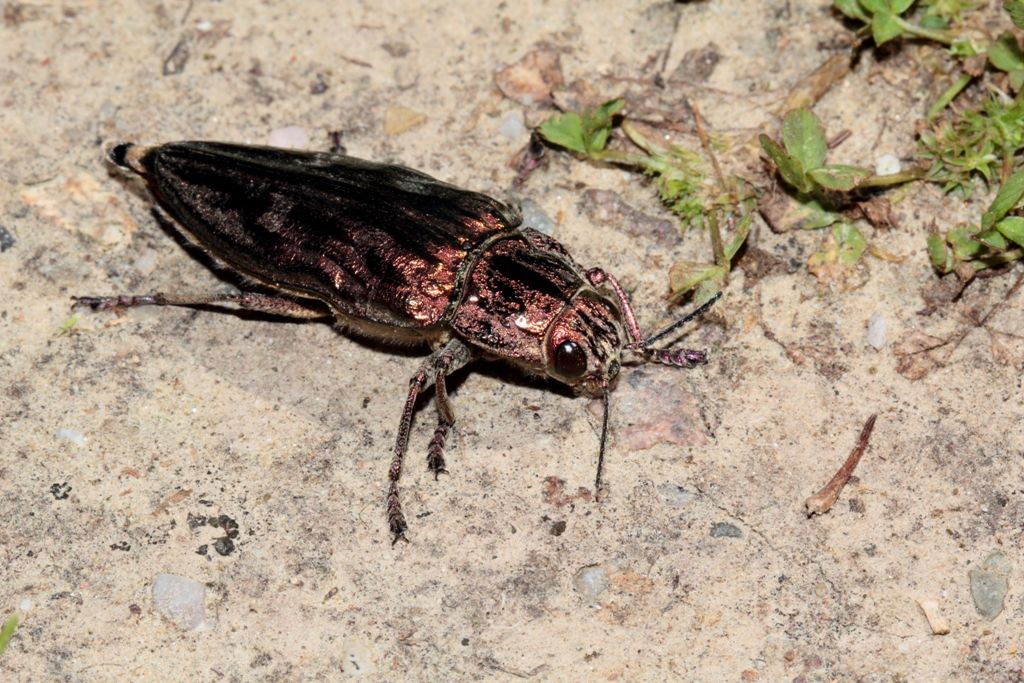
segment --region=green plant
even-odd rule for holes
[[[934,268],[941,274],[955,272],[962,281],[968,281],[979,271],[1004,265],[1024,258],[1024,217],[1009,214],[1013,210],[1021,207],[1024,196],[1024,170],[1012,175],[1004,182],[992,203],[982,216],[979,225],[964,225],[949,230],[944,237],[937,234],[928,237],[928,251]]]
[[[974,179],[981,179],[987,184],[995,183],[1020,169],[1022,164],[1021,154],[1024,150],[1024,97],[1010,99],[998,92],[994,92],[976,107],[964,110],[959,115],[942,120],[920,134],[920,158],[930,163],[926,178],[942,185],[944,191],[957,191],[969,196]]]
[[[14,634],[18,624],[18,618],[17,614],[13,614],[5,621],[2,627],[0,627],[0,655],[2,655],[6,649],[10,641]]]
[[[714,259],[712,263],[676,263],[670,269],[670,291],[674,299],[694,290],[697,303],[708,300],[724,287],[734,258],[747,238],[751,220],[752,202],[740,192],[740,181],[722,179],[714,189],[706,182],[700,156],[679,146],[662,146],[647,138],[625,118],[616,119],[625,106],[624,99],[610,100],[593,110],[585,113],[570,112],[550,117],[537,128],[544,140],[592,160],[636,169],[650,177],[662,202],[688,227],[706,227],[710,236]],[[615,128],[619,128],[636,149],[627,150],[607,147]],[[731,239],[723,241],[720,224],[722,220],[733,227]]]
[[[849,18],[864,24],[863,31],[869,31],[877,46],[898,38],[923,38],[950,45],[955,41],[955,34],[943,28],[929,27],[928,23],[935,24],[934,20],[918,24],[911,21],[905,16],[914,4],[914,0],[834,0],[834,6],[843,14]],[[955,17],[972,3],[955,0],[946,0],[941,3],[937,2],[927,3],[932,10],[931,17]]]

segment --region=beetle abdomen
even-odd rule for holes
[[[118,147],[111,158],[143,175],[157,201],[198,245],[237,271],[281,289],[322,301],[343,315],[385,325],[410,328],[437,326],[458,295],[460,275],[468,266],[475,249],[494,234],[515,230],[521,219],[513,209],[484,195],[456,188],[413,170],[334,155],[205,142],[181,142],[146,148]]]

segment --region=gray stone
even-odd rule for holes
[[[600,594],[608,589],[608,573],[606,568],[600,565],[589,565],[578,570],[574,578],[574,587],[584,598],[590,604],[596,603]]]
[[[711,531],[711,536],[714,538],[738,538],[742,536],[742,531],[736,526],[730,523],[724,522],[717,522],[713,524]]]
[[[205,585],[186,577],[162,573],[155,576],[152,589],[154,606],[159,613],[173,623],[184,630],[195,630],[205,622]]]
[[[657,490],[666,504],[673,507],[681,507],[691,502],[696,495],[692,492],[688,491],[682,487],[672,483],[668,482],[658,485]]]
[[[999,550],[992,552],[984,561],[979,569],[969,570],[969,575],[972,597],[977,611],[985,618],[990,620],[996,618],[1004,609],[1004,600],[1009,588],[1009,575],[1012,569],[1012,562]]]

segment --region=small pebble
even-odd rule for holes
[[[2,226],[0,226],[0,253],[4,252],[13,247],[16,242],[15,237],[6,229]]]
[[[377,673],[377,669],[371,648],[365,642],[355,639],[350,639],[344,643],[342,659],[342,671],[350,676],[360,676]]]
[[[553,232],[555,224],[541,206],[532,200],[524,198],[519,201],[519,206],[523,219],[523,225],[534,229],[543,234],[550,236]]]
[[[133,262],[133,267],[140,275],[147,276],[153,273],[156,267],[157,259],[157,252],[153,249],[147,249]]]
[[[159,613],[180,628],[188,631],[195,630],[205,622],[205,586],[201,583],[185,577],[161,573],[154,578],[152,593],[154,606]]]
[[[885,346],[887,338],[887,323],[886,319],[882,313],[876,312],[869,319],[866,337],[866,343],[876,350],[880,350]]]
[[[657,490],[666,504],[672,507],[681,507],[693,500],[695,494],[673,483],[666,482],[657,486]]]
[[[710,534],[714,538],[740,538],[742,534],[741,530],[736,526],[730,523],[724,522],[718,522],[713,524]]]
[[[987,619],[991,620],[998,616],[1004,609],[1004,600],[1009,588],[1008,578],[1012,568],[1012,564],[1009,558],[998,550],[992,552],[984,561],[979,569],[969,571],[970,586],[973,599],[977,612]]]
[[[65,440],[77,446],[82,447],[86,444],[86,437],[80,432],[76,430],[68,428],[59,428],[54,435],[59,439]]]
[[[929,598],[916,600],[929,623],[932,633],[936,635],[945,635],[949,633],[950,629],[948,621],[944,618],[940,612],[937,600]]]
[[[584,567],[577,571],[573,581],[575,589],[580,593],[589,604],[596,604],[599,596],[602,593],[608,588],[608,572],[602,565],[590,565]]]
[[[291,125],[277,128],[271,131],[267,140],[267,144],[271,146],[295,149],[303,149],[309,146],[309,137],[305,128],[297,125]]]
[[[528,135],[528,131],[525,125],[522,111],[516,110],[508,113],[502,118],[499,127],[499,133],[513,141],[520,140]]]
[[[897,156],[890,154],[885,154],[880,156],[876,160],[875,175],[882,176],[901,172],[901,162]]]

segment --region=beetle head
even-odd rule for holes
[[[544,345],[545,369],[549,376],[588,396],[599,397],[606,394],[619,372],[624,335],[620,311],[612,302],[589,289],[582,289],[549,326]]]

